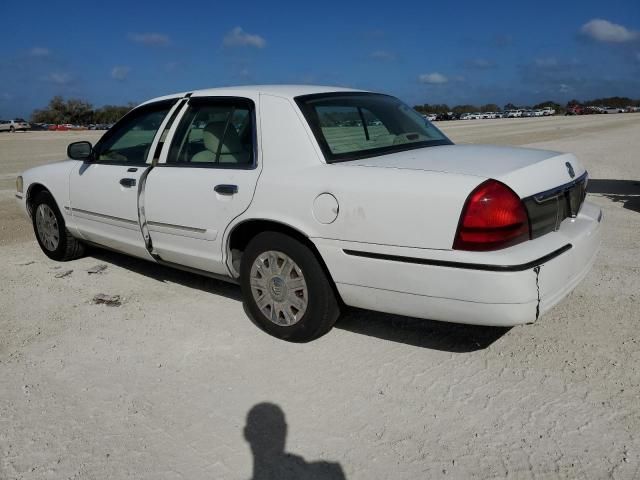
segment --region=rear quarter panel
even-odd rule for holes
[[[483,179],[478,177],[456,174],[351,165],[347,162],[327,165],[317,151],[304,122],[289,99],[264,94],[260,100],[261,116],[261,139],[263,168],[252,204],[246,212],[234,221],[234,225],[250,218],[275,220],[295,228],[309,237],[368,243],[435,249],[450,249],[463,205],[468,195]],[[314,216],[313,205],[317,195],[330,192],[338,201],[339,211],[336,220],[329,224],[320,223]]]

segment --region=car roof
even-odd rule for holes
[[[286,85],[251,85],[220,87],[196,90],[172,94],[152,99],[145,102],[143,104],[183,97],[190,92],[194,96],[237,96],[267,94],[281,96],[288,98],[294,98],[298,96],[319,93],[344,92],[363,92],[363,90],[352,89],[344,87],[332,86],[306,85]]]

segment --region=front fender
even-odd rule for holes
[[[69,160],[35,167],[26,171],[22,174],[23,180],[23,198],[19,200],[23,209],[28,216],[31,216],[30,207],[30,203],[33,199],[34,193],[43,188],[50,192],[56,202],[61,213],[65,221],[66,226],[71,230],[75,229],[73,218],[69,210],[70,203],[69,192],[69,179],[71,170],[78,165],[79,161]]]

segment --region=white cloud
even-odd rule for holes
[[[64,85],[69,84],[72,80],[71,74],[60,72],[54,72],[44,77],[44,80],[53,83],[60,85]]]
[[[640,37],[640,32],[630,30],[621,25],[613,23],[603,19],[593,19],[581,26],[581,32],[586,35],[597,41],[611,43],[622,43],[634,40]]]
[[[34,47],[29,51],[29,55],[35,57],[44,57],[50,55],[50,50],[46,48],[40,47]]]
[[[558,65],[558,60],[554,57],[547,57],[545,58],[538,58],[535,60],[535,64],[537,67],[544,68],[549,68],[554,67]]]
[[[368,56],[373,59],[385,61],[391,61],[396,59],[396,57],[394,53],[388,51],[382,50],[378,50],[373,52]]]
[[[422,83],[435,85],[440,84],[444,84],[448,82],[448,78],[442,74],[437,72],[432,72],[434,73],[422,74],[419,77],[419,81]]]
[[[131,68],[127,66],[115,66],[111,71],[111,77],[116,80],[121,81],[125,80],[128,76],[131,70]]]
[[[259,35],[246,32],[240,27],[236,27],[226,34],[223,40],[223,44],[228,47],[245,46],[249,46],[261,49],[266,46],[266,42],[264,38]]]
[[[130,33],[128,37],[130,41],[148,46],[168,46],[170,43],[170,39],[167,35],[159,33]]]

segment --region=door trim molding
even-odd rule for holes
[[[138,230],[139,226],[137,221],[127,219],[120,217],[113,216],[90,211],[76,208],[69,208],[73,216],[93,221],[97,221],[117,226],[121,226],[128,225],[124,228],[134,229]]]
[[[151,221],[147,221],[146,224],[150,232],[162,233],[187,237],[201,240],[214,241],[217,237],[217,231],[213,230],[180,225]],[[153,239],[152,234],[151,237]]]

